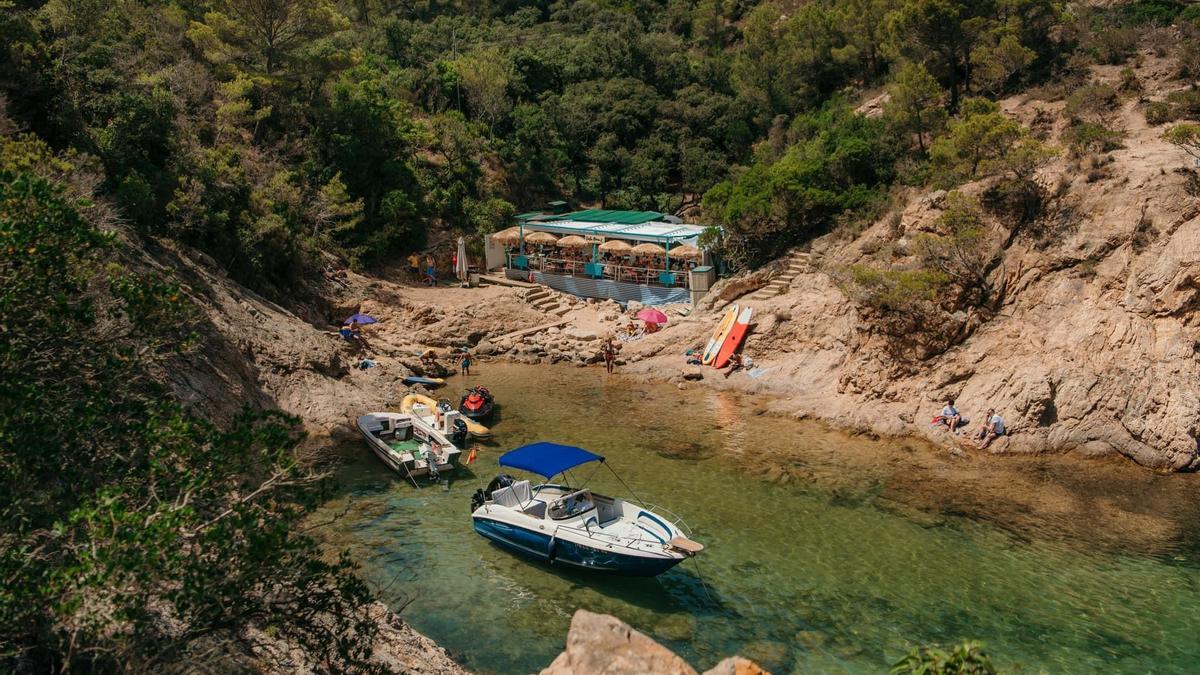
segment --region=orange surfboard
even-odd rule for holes
[[[701,362],[705,365],[711,365],[716,358],[720,349],[724,342],[738,315],[738,305],[734,304],[727,311],[715,329],[703,352]]]
[[[753,308],[748,307],[743,310],[730,330],[713,363],[713,367],[722,368],[727,365],[732,355],[742,343],[748,331]]]

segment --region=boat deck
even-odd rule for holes
[[[409,453],[415,455],[420,448],[421,442],[414,437],[407,440],[390,439],[385,442],[393,451],[400,454]]]

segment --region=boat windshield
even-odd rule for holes
[[[577,491],[555,500],[551,503],[548,513],[552,519],[559,520],[573,517],[591,510],[595,508],[590,491],[585,489]]]

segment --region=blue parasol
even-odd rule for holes
[[[348,325],[355,321],[361,325],[366,325],[378,323],[377,319],[369,315],[360,313],[350,316],[345,320],[344,325]]]

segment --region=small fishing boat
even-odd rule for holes
[[[550,481],[561,474],[564,482],[532,485],[529,480],[518,480],[509,474],[500,474],[484,489],[477,490],[472,499],[472,518],[475,531],[503,548],[550,563],[629,576],[656,576],[702,551],[704,546],[690,539],[690,531],[679,517],[669,518],[654,511],[670,512],[658,507],[644,506],[568,485],[566,472],[575,467],[593,462],[604,463],[604,457],[576,447],[543,442],[519,447],[501,456],[499,465],[530,472]]]
[[[446,400],[437,401],[427,396],[413,393],[407,395],[401,400],[400,410],[405,413],[416,414],[425,418],[431,423],[435,423],[435,411],[447,412],[452,410],[453,406]],[[457,421],[463,424],[471,437],[482,439],[490,438],[492,434],[489,428],[472,419],[460,416]],[[455,442],[461,448],[465,447],[462,443]]]
[[[416,415],[387,412],[372,412],[360,416],[357,421],[358,428],[370,447],[381,460],[396,472],[411,479],[426,476],[438,477],[441,473],[454,470],[459,464],[461,450],[440,431]]]
[[[482,386],[476,386],[466,392],[460,401],[459,410],[465,416],[472,419],[480,419],[485,418],[491,414],[494,408],[494,398],[488,389]]]

